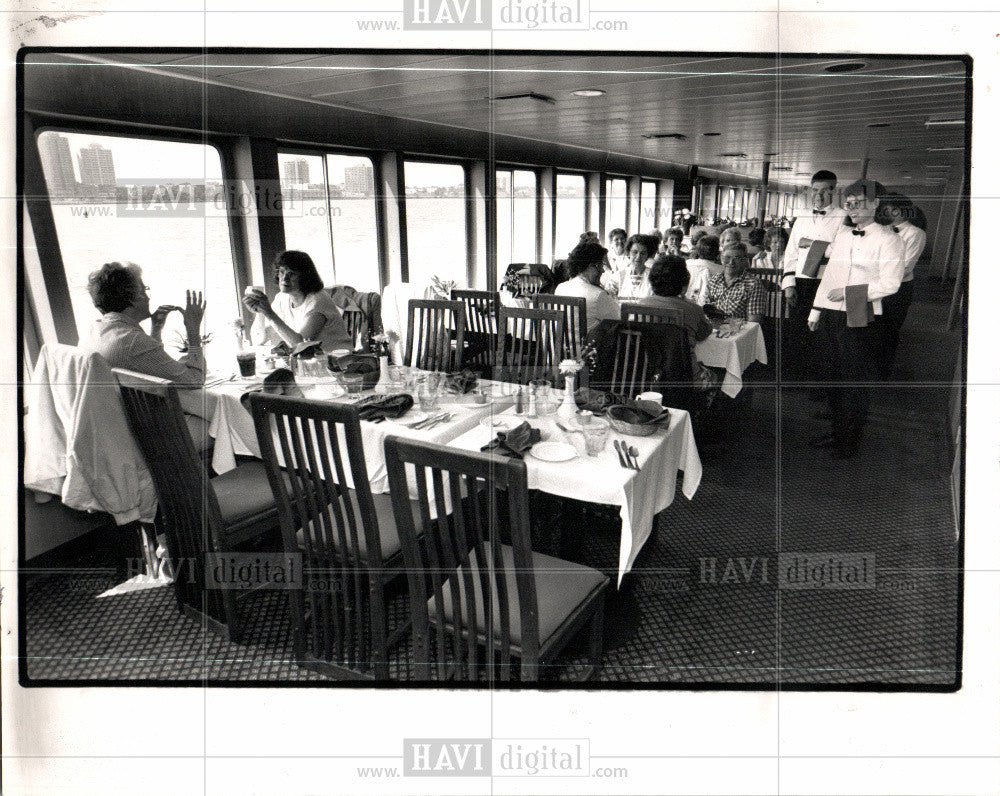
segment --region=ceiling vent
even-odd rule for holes
[[[849,73],[859,71],[867,67],[867,63],[860,61],[853,61],[851,62],[843,62],[834,64],[824,67],[824,71],[834,74]]]
[[[649,140],[671,139],[676,140],[683,141],[687,140],[687,135],[675,132],[670,132],[668,133],[651,133],[643,134],[642,138]]]
[[[748,154],[741,152],[726,152],[724,153],[720,153],[719,157],[728,158],[746,158]]]
[[[522,101],[535,102],[546,104],[556,104],[555,100],[551,97],[533,92],[498,96],[493,98],[494,102]]]

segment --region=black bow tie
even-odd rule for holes
[[[813,209],[813,211],[812,211],[814,215],[825,215],[825,210]]]
[[[865,231],[857,229],[852,229],[852,234],[858,236],[863,236],[865,235]]]
[[[899,233],[899,227],[897,226],[893,226],[892,228],[894,233]]]

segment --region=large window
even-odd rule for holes
[[[131,261],[141,266],[153,309],[162,304],[185,305],[187,288],[203,292],[207,303],[203,330],[214,336],[205,353],[211,368],[232,368],[235,339],[229,324],[240,315],[233,264],[219,151],[201,144],[66,132],[44,131],[37,139],[78,332],[82,335],[99,314],[87,293],[88,275],[110,261]],[[168,352],[183,344],[184,329],[180,312],[169,315],[163,336]]]
[[[368,157],[333,154],[313,155],[278,153],[283,202],[282,211],[287,248],[305,251],[312,257],[326,285],[346,284],[362,291],[380,291],[380,284],[373,168],[372,162]]]
[[[578,242],[581,234],[586,231],[585,203],[586,199],[585,179],[583,175],[557,173],[556,177],[555,244],[555,259],[564,259]]]
[[[406,225],[408,246],[409,278],[410,283],[428,284],[435,275],[445,280],[452,280],[462,287],[467,284],[467,240],[465,218],[465,183],[463,166],[452,164],[404,161],[404,175],[406,198]]]
[[[536,262],[538,257],[536,248],[537,228],[537,186],[535,172],[526,170],[501,169],[496,172],[497,195],[496,202],[497,228],[497,260],[498,270],[502,277],[511,262]]]
[[[627,222],[627,181],[623,178],[613,178],[605,180],[605,189],[606,205],[605,220],[606,234],[616,228],[628,229]]]
[[[647,181],[641,181],[640,189],[639,222],[632,226],[640,233],[647,232],[661,228],[660,220],[657,215],[656,192],[656,183]]]

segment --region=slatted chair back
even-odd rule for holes
[[[648,306],[636,303],[622,303],[620,310],[620,317],[622,321],[627,322],[639,321],[640,322],[667,323],[679,326],[683,325],[683,313],[680,309]]]
[[[542,289],[544,285],[544,281],[540,276],[530,275],[520,275],[518,279],[521,297],[534,298]]]
[[[123,408],[134,438],[147,464],[159,501],[158,525],[167,538],[167,545],[179,572],[174,584],[179,605],[186,614],[206,623],[212,630],[222,635],[238,638],[240,623],[232,593],[229,589],[206,588],[213,555],[229,551],[224,539],[224,524],[216,494],[190,434],[174,385],[168,381],[122,369],[113,369],[119,384]]]
[[[294,652],[300,665],[340,679],[388,678],[388,657],[382,554],[379,525],[367,474],[357,409],[353,406],[257,393],[250,396],[251,413],[271,487],[275,494],[285,553],[302,555],[302,583],[290,592]]]
[[[618,330],[610,383],[608,387],[609,392],[631,399],[645,390],[650,375],[648,357],[643,342],[643,336],[641,331],[625,327]]]
[[[533,306],[537,309],[562,311],[564,318],[564,335],[563,348],[565,357],[574,358],[580,358],[588,328],[586,309],[586,299],[582,297],[564,296],[558,296],[550,294],[539,294],[534,297]]]
[[[466,358],[464,364],[468,366],[482,366],[488,368],[493,367],[497,346],[497,311],[500,305],[498,292],[461,289],[453,288],[451,292],[451,300],[462,302],[465,308],[465,339],[470,346],[474,345],[479,351],[470,358]]]
[[[520,660],[520,680],[537,681],[541,667],[558,654],[578,631],[590,623],[588,677],[597,667],[601,653],[603,602],[608,577],[587,567],[531,552],[526,466],[522,460],[475,452],[390,436],[384,443],[394,512],[408,574],[416,669],[420,679],[497,682],[513,679],[515,658]],[[411,502],[408,489],[411,483],[419,498]]]
[[[554,378],[563,357],[564,317],[562,311],[521,308],[499,307],[498,345],[494,378],[511,383],[525,384],[536,378]]]
[[[687,409],[697,404],[697,397],[693,393],[692,359],[686,331],[682,327],[670,324],[633,321],[618,328],[614,348],[614,357],[607,390],[629,399],[646,390],[652,390],[663,394],[664,405]]]
[[[782,273],[776,269],[762,268],[750,268],[747,272],[763,284],[767,298],[767,305],[766,316],[779,320],[788,317],[784,294],[780,286]]]
[[[408,305],[407,337],[404,364],[425,370],[449,372],[461,368],[464,342],[465,320],[464,302],[454,301],[411,299]]]
[[[367,351],[367,340],[362,340],[361,335],[362,329],[365,324],[365,318],[364,313],[359,310],[351,309],[345,309],[343,312],[343,318],[354,349],[363,348]]]

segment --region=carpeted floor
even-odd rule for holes
[[[960,573],[950,486],[951,459],[946,420],[957,337],[941,333],[942,288],[923,282],[906,328],[895,374],[922,382],[878,387],[860,454],[843,462],[807,445],[807,438],[824,430],[824,423],[810,417],[818,407],[802,387],[776,387],[764,371],[741,400],[736,423],[704,423],[695,429],[705,473],[693,502],[681,496],[659,516],[656,529],[621,590],[611,594],[605,625],[605,654],[593,687],[621,684],[835,687],[944,688],[956,685]],[[57,563],[61,568],[23,574],[27,680],[34,681],[328,682],[291,661],[287,608],[281,592],[256,594],[244,602],[252,636],[244,647],[226,643],[178,614],[171,590],[164,588],[97,600],[95,596],[124,577],[123,561],[134,552],[120,539],[106,538],[87,552]],[[865,557],[869,588],[787,588],[789,557],[797,554],[848,562]],[[566,532],[573,557],[613,573],[617,563],[618,533],[612,522],[576,512],[577,520]],[[573,678],[584,661],[583,641],[574,644],[542,678],[555,685]],[[406,642],[392,652],[392,679],[407,682],[413,651]],[[406,618],[406,595],[401,590],[391,606],[396,622]],[[933,354],[927,355],[928,336],[934,336]]]

